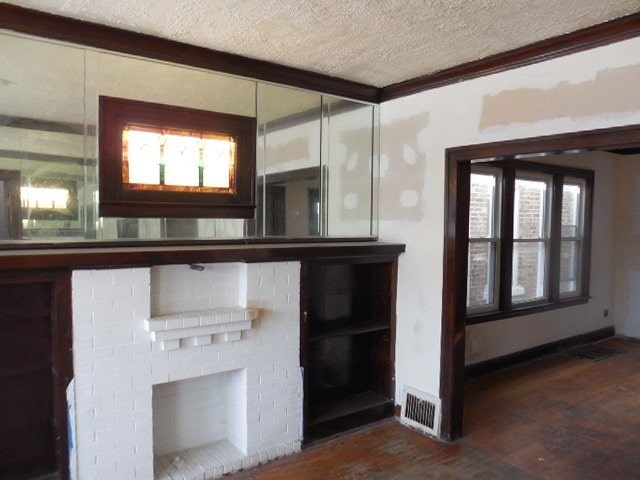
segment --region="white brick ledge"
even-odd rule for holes
[[[301,441],[288,442],[275,448],[261,451],[252,455],[244,455],[226,440],[207,445],[193,448],[154,458],[154,480],[206,480],[215,479],[242,469],[246,469],[267,463],[281,457],[301,451]]]
[[[259,309],[236,307],[234,308],[226,308],[195,310],[153,317],[145,321],[145,330],[150,333],[151,342],[159,342],[162,350],[174,350],[180,348],[205,345],[215,342],[223,342],[240,340],[242,331],[251,329],[253,320],[258,317]]]

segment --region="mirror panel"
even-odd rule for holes
[[[4,57],[0,65],[0,176],[3,193],[2,199],[3,223],[0,240],[75,238],[85,236],[86,220],[82,199],[85,193],[84,178],[87,165],[84,155],[84,98],[77,93],[83,91],[84,79],[84,50],[10,35],[0,35],[0,49]]]
[[[374,171],[372,159],[378,153],[374,151],[375,140],[372,126],[376,107],[361,103],[333,97],[324,96],[324,127],[327,153],[324,160],[326,164],[326,213],[327,235],[332,237],[355,236],[371,236],[371,224],[373,213],[373,193],[372,188]]]
[[[261,163],[258,167],[258,211],[256,217],[256,236],[279,236],[293,238],[320,236],[320,150],[321,94],[261,83],[258,87],[258,158]]]
[[[376,235],[377,155],[377,123],[378,107],[293,88],[267,84],[205,70],[96,50],[10,33],[0,33],[0,47],[4,61],[0,67],[0,242],[32,241],[39,242],[86,241],[90,240],[227,239],[254,237],[312,238],[322,236],[350,237]],[[98,156],[97,139],[98,99],[101,95],[256,117],[258,125],[257,171],[257,209],[253,220],[225,219],[102,218],[98,216]]]

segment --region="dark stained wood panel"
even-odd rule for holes
[[[134,247],[135,243],[120,247],[114,246],[104,247],[98,242],[80,248],[78,244],[71,248],[67,248],[62,244],[49,245],[49,249],[43,248],[34,249],[0,250],[0,271],[63,268],[72,269],[125,267],[185,263],[245,262],[292,261],[307,259],[340,259],[357,257],[371,261],[385,261],[393,259],[405,250],[405,245],[371,241],[292,243],[252,243],[242,240],[238,243],[224,242],[199,243],[183,245],[169,242],[158,242],[154,245]]]
[[[42,283],[0,285],[0,423],[3,432],[0,436],[0,478],[29,478],[56,472],[56,449],[54,419],[53,356],[51,311],[53,303],[50,284]]]
[[[72,344],[71,323],[71,286],[70,273],[63,271],[35,271],[31,272],[4,272],[0,277],[0,479],[28,479],[50,474],[56,478],[65,479],[68,475],[68,461],[66,388],[73,375],[71,348]]]
[[[340,260],[303,262],[301,316],[302,364],[304,368],[304,441],[306,445],[321,438],[393,415],[394,335],[397,258],[381,262],[363,256]]]

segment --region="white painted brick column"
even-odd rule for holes
[[[300,301],[300,262],[266,263],[240,264],[241,276],[246,278],[246,288],[240,287],[240,303],[247,308],[259,308],[262,313],[260,324],[260,336],[255,349],[248,354],[260,361],[247,371],[248,423],[248,435],[247,454],[252,455],[262,452],[268,452],[271,459],[291,452],[282,451],[285,445],[295,442],[297,451],[300,447],[302,410],[302,383],[299,362],[300,333],[299,329]]]
[[[150,316],[150,288],[148,268],[137,269],[76,271],[72,275],[73,339],[74,370],[76,389],[76,417],[78,472],[78,479],[129,478],[153,478],[153,457],[151,441],[152,426],[151,393],[152,381],[140,382],[152,375],[152,363],[140,361],[144,356],[151,357],[151,346],[143,321]]]
[[[153,385],[218,373],[246,369],[247,402],[246,429],[246,456],[241,463],[243,469],[300,449],[302,384],[299,366],[299,279],[300,265],[297,261],[255,264],[207,264],[204,272],[189,271],[186,265],[149,268],[109,270],[77,271],[73,272],[73,311],[78,479],[153,479],[153,458],[152,395]],[[239,340],[164,351],[150,339],[144,323],[151,317],[152,297],[155,313],[174,313],[183,308],[187,310],[236,306],[259,309],[259,313],[250,330],[243,331]]]

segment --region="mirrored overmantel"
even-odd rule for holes
[[[274,85],[206,70],[66,44],[0,31],[0,47],[6,60],[0,66],[0,189],[3,203],[0,218],[0,245],[43,243],[147,241],[237,240],[268,237],[274,239],[371,238],[377,235],[377,191],[378,171],[377,106],[283,86]],[[98,130],[99,96],[107,96],[248,117],[256,120],[255,213],[249,219],[213,218],[197,215],[170,217],[136,216],[100,217]]]

